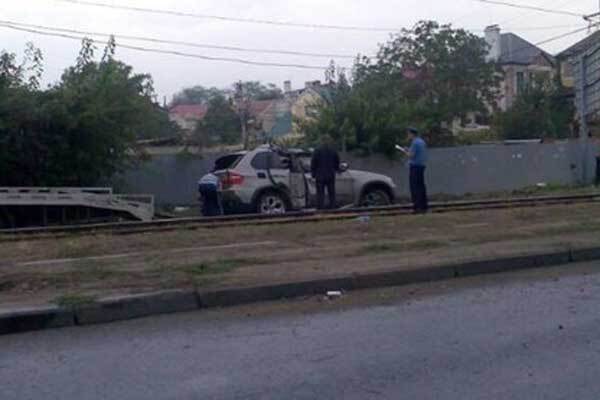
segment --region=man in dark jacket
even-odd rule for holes
[[[328,135],[322,138],[322,145],[314,152],[311,163],[311,167],[312,177],[316,180],[317,200],[317,209],[324,209],[325,188],[329,199],[329,208],[333,209],[336,208],[336,194],[335,189],[336,173],[338,173],[340,168],[340,161],[338,153],[333,147],[332,140]]]

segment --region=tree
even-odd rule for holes
[[[241,132],[240,121],[230,101],[229,102],[223,95],[213,97],[208,104],[208,110],[206,116],[198,125],[195,134],[198,143],[202,145],[211,144],[215,142],[230,145],[240,143],[241,139]]]
[[[207,88],[203,86],[198,85],[193,87],[184,89],[178,93],[175,94],[171,103],[172,107],[173,106],[184,104],[186,105],[197,104],[204,104],[208,103],[211,99],[215,97],[224,95],[224,91],[214,87]]]
[[[518,96],[511,108],[505,112],[500,112],[495,116],[494,125],[501,137],[506,139],[565,138],[569,136],[575,110],[564,89],[558,80],[539,78],[526,87],[524,92]]]
[[[410,30],[403,30],[388,42],[380,46],[377,56],[373,59],[366,57],[358,58],[355,64],[350,85],[347,80],[340,82],[339,76],[331,85],[333,97],[316,110],[317,117],[312,127],[313,135],[326,131],[341,143],[345,142],[349,150],[359,150],[367,153],[376,152],[393,154],[394,145],[405,138],[405,127],[414,126],[425,132],[431,145],[445,145],[451,141],[451,134],[447,128],[455,118],[459,118],[470,112],[486,113],[494,106],[500,77],[495,64],[486,62],[487,46],[485,40],[464,30],[430,21],[422,21]]]
[[[265,100],[273,100],[282,98],[283,94],[280,88],[279,88],[274,84],[270,83],[266,84],[266,85],[258,81],[246,81],[241,83],[243,90],[250,99],[258,101]]]
[[[243,143],[244,149],[249,149],[251,139],[250,126],[250,121],[258,116],[252,114],[252,102],[256,101],[275,100],[283,97],[282,91],[273,84],[269,84],[265,85],[257,81],[238,81],[233,85],[234,93],[234,100],[235,110],[238,116],[242,133]]]
[[[110,41],[100,62],[94,61],[95,48],[93,42],[84,39],[81,51],[74,66],[67,69],[57,84],[43,91],[38,89],[39,83],[36,65],[41,59],[41,53],[33,51],[34,58],[27,56],[25,64],[17,65],[15,55],[4,53],[0,56],[0,169],[7,172],[0,175],[0,186],[85,186],[105,183],[135,160],[135,142],[140,133],[158,130],[165,123],[166,113],[160,113],[153,99],[152,79],[149,75],[134,73],[132,67],[114,59],[115,41]]]

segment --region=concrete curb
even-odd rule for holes
[[[117,296],[103,299],[90,305],[84,306],[74,310],[74,321],[76,325],[86,325],[103,323],[136,318],[153,315],[187,311],[191,311],[199,308],[196,294],[192,291],[166,291],[164,292],[152,293],[130,296]]]
[[[23,309],[11,311],[0,312],[0,335],[25,332],[29,331],[56,328],[66,327],[75,325],[74,312],[56,307],[46,307],[31,309]]]
[[[444,265],[411,270],[393,270],[271,285],[194,292],[190,291],[174,290],[138,295],[105,298],[95,303],[71,310],[52,307],[0,312],[0,335],[45,329],[105,323],[161,314],[190,311],[206,308],[224,307],[290,298],[323,294],[330,290],[342,290],[346,291],[403,285],[444,280],[463,277],[563,265],[578,262],[600,260],[600,247],[577,249],[566,249],[562,251]]]

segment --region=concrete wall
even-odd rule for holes
[[[583,151],[577,142],[569,143],[512,145],[485,145],[434,149],[430,150],[430,160],[426,175],[430,194],[442,194],[461,195],[467,193],[479,193],[521,189],[541,182],[564,185],[575,185],[583,182],[581,163]],[[128,172],[124,178],[126,193],[143,193],[154,194],[158,205],[171,204],[175,205],[192,204],[196,201],[196,182],[211,166],[217,156],[212,154],[201,159],[166,154],[156,156],[136,170]],[[360,158],[351,156],[343,156],[344,160],[350,163],[351,169],[361,169],[385,174],[391,176],[398,186],[401,195],[408,195],[407,167],[404,162],[387,160],[383,157]],[[595,157],[598,153],[598,144],[590,144],[587,159],[586,183],[592,183],[595,177]]]

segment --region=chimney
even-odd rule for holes
[[[287,94],[291,93],[292,89],[292,82],[290,80],[286,80],[283,85],[284,87],[284,93]]]
[[[487,61],[492,61],[496,62],[499,61],[501,54],[501,30],[499,25],[492,25],[485,28],[485,40],[489,47],[488,54],[486,58]]]

